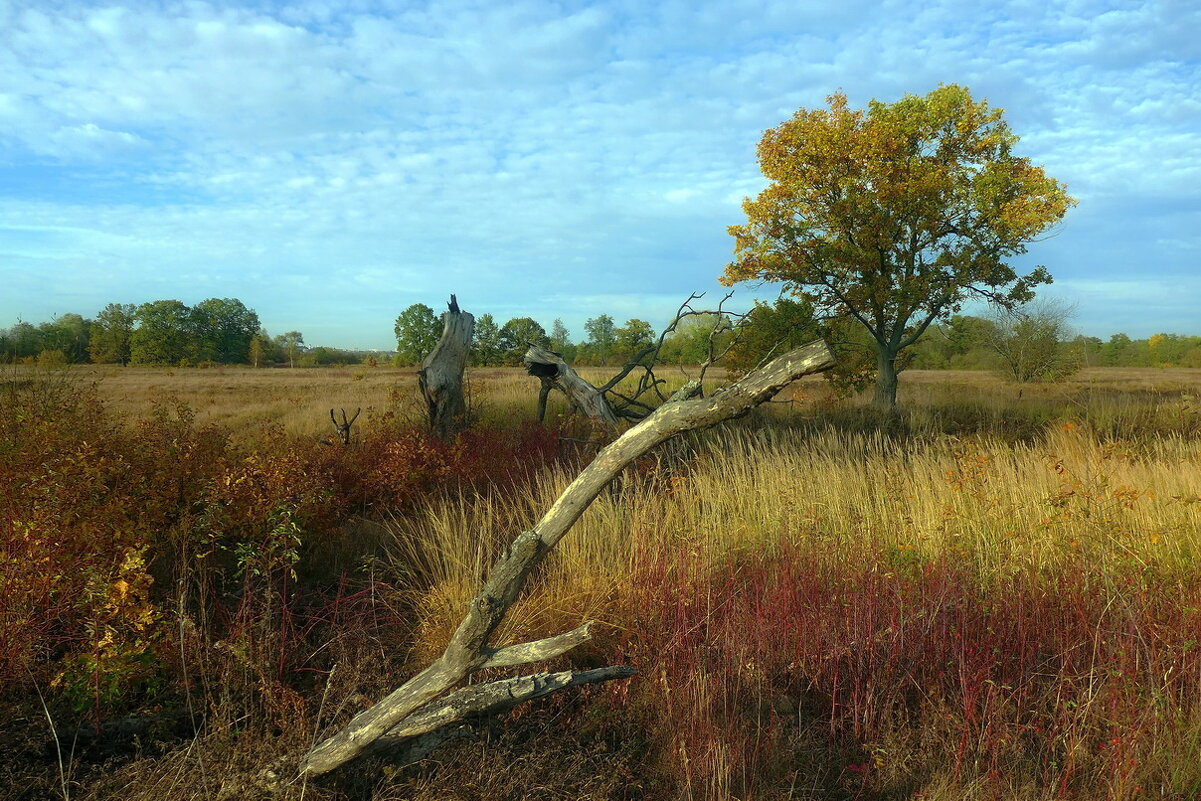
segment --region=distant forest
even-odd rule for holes
[[[386,358],[401,366],[418,364],[437,342],[442,327],[437,315],[425,304],[414,304],[399,314],[394,328],[398,347],[394,354],[306,345],[302,332],[290,331],[273,336],[261,327],[257,313],[235,298],[210,298],[190,307],[178,300],[161,300],[139,305],[110,303],[90,319],[73,312],[39,324],[21,322],[0,331],[0,362],[50,365],[87,363],[133,365],[209,366],[223,364],[304,367],[369,363]],[[601,314],[585,322],[585,336],[577,341],[557,318],[549,331],[530,317],[518,317],[499,325],[489,313],[477,315],[472,360],[478,366],[519,365],[527,343],[532,342],[561,352],[569,362],[584,365],[611,365],[633,359],[659,336],[650,322],[634,318],[619,326],[611,315]],[[1141,340],[1117,332],[1106,340],[1086,336],[1062,337],[1058,345],[1081,366],[1136,367],[1201,367],[1201,336],[1160,333]],[[998,363],[996,322],[983,317],[956,315],[929,329],[908,355],[905,366],[912,369],[997,369]],[[761,304],[750,314],[748,342],[730,352],[732,366],[755,361],[779,339],[807,339],[819,334],[829,337],[832,331],[797,319],[782,311],[796,304],[781,300],[774,305]],[[666,363],[697,363],[708,357],[713,327],[727,328],[731,320],[702,315],[686,318],[665,338],[659,356]]]

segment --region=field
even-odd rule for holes
[[[1201,798],[1201,370],[1091,369],[1065,384],[1016,386],[977,372],[905,372],[901,382],[902,416],[883,425],[859,399],[836,397],[821,379],[804,380],[749,417],[689,438],[686,460],[645,458],[592,506],[513,610],[502,634],[508,642],[552,635],[596,619],[600,636],[555,666],[634,665],[638,676],[527,705],[405,770],[374,762],[276,792],[277,799],[983,799],[1045,801]],[[0,714],[0,798],[197,799],[246,797],[240,778],[305,749],[437,656],[497,551],[541,513],[591,453],[585,429],[553,407],[548,427],[532,424],[537,384],[518,370],[475,370],[470,378],[475,424],[455,441],[441,444],[422,434],[413,372],[387,368],[158,370],[91,367],[53,372],[0,367]],[[328,446],[330,408],[362,411],[350,447]]]

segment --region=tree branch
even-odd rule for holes
[[[521,644],[507,646],[497,649],[492,649],[483,667],[487,668],[517,665],[547,660],[563,654],[591,638],[590,628],[593,623],[589,622],[569,632],[540,640]]]
[[[638,671],[628,666],[609,666],[585,671],[546,672],[504,679],[488,683],[468,686],[452,693],[410,716],[385,733],[368,750],[369,754],[396,747],[408,741],[470,718],[491,715],[504,711],[524,702],[549,695],[571,687],[632,677]]]
[[[524,587],[529,575],[569,530],[605,487],[635,460],[658,445],[682,432],[706,428],[743,414],[776,394],[783,386],[803,376],[831,368],[835,362],[828,345],[819,340],[785,354],[709,397],[667,402],[604,448],[563,492],[531,530],[520,533],[498,559],[441,657],[374,706],[356,716],[344,729],[313,748],[303,760],[300,773],[311,776],[322,775],[355,758],[408,717],[451,690],[505,649],[490,650],[489,640]]]

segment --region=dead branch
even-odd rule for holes
[[[620,421],[606,400],[602,391],[579,376],[573,368],[565,362],[560,354],[535,345],[531,344],[523,358],[528,373],[539,378],[542,386],[539,403],[540,413],[545,414],[545,397],[551,387],[563,392],[573,406],[611,431],[615,431]]]
[[[462,715],[435,711],[449,708],[443,699],[474,673],[490,665],[524,664],[564,653],[590,636],[587,627],[532,643],[493,649],[489,641],[524,588],[527,578],[598,496],[633,461],[681,432],[703,429],[741,415],[775,395],[785,385],[805,375],[829,369],[835,362],[827,345],[820,340],[789,352],[706,398],[689,398],[700,386],[693,382],[602,450],[557,499],[532,529],[521,532],[500,556],[440,658],[368,710],[359,714],[342,730],[314,747],[302,760],[301,775],[320,776],[359,756],[392,731],[395,737],[410,738],[425,715],[436,714],[441,727],[462,719]],[[625,668],[611,667],[588,679],[589,672],[574,675],[573,683],[618,677]],[[523,677],[536,685],[536,677]]]
[[[347,420],[347,415],[345,409],[341,409],[342,421],[340,424],[335,416],[334,409],[330,408],[330,417],[342,445],[347,447],[350,443],[351,435],[351,427],[361,412],[361,408],[356,408],[354,416]],[[322,440],[323,444],[334,444],[330,441]]]
[[[375,752],[389,750],[402,746],[412,747],[411,739],[423,737],[451,725],[474,718],[491,716],[527,701],[546,696],[571,687],[632,677],[637,671],[627,666],[611,666],[584,671],[545,672],[468,686],[451,693],[405,719],[402,725],[393,728],[380,737],[368,751]]]
[[[580,410],[612,434],[621,420],[636,422],[645,418],[657,404],[667,400],[661,389],[667,380],[658,377],[655,371],[665,339],[677,329],[682,320],[692,316],[714,314],[715,324],[709,335],[709,352],[707,361],[701,366],[700,377],[702,381],[708,368],[728,352],[733,342],[718,349],[716,342],[718,336],[733,329],[729,317],[744,319],[746,315],[726,311],[724,307],[734,293],[728,292],[720,302],[716,310],[697,309],[691,304],[703,297],[705,293],[693,293],[682,303],[674,317],[655,342],[646,346],[614,376],[600,386],[594,386],[580,377],[563,359],[562,355],[531,344],[523,359],[529,374],[541,379],[536,416],[540,423],[544,421],[548,396],[552,389],[558,389],[566,395],[573,410]],[[619,392],[616,388],[626,378],[641,368],[637,387],[630,393]]]

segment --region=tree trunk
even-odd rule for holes
[[[455,296],[451,295],[450,309],[442,314],[443,332],[439,341],[433,350],[422,362],[418,372],[420,390],[426,401],[430,432],[437,437],[445,440],[461,425],[467,411],[463,385],[463,377],[469,353],[474,323],[474,316],[460,310]]]
[[[563,392],[568,398],[570,403],[591,419],[601,424],[611,432],[616,431],[618,424],[618,418],[604,397],[604,392],[583,379],[556,353],[531,344],[523,359],[529,374],[541,378],[544,393],[548,383]],[[544,394],[540,399],[540,408],[544,400]]]
[[[706,428],[741,415],[774,396],[785,385],[805,375],[829,369],[835,363],[827,344],[819,340],[783,355],[706,398],[688,399],[700,386],[690,385],[602,450],[579,474],[532,529],[522,532],[500,556],[441,657],[375,705],[356,716],[343,730],[312,748],[299,767],[302,774],[318,777],[361,755],[385,736],[393,745],[429,735],[435,730],[459,722],[469,709],[474,714],[539,693],[586,682],[606,680],[629,675],[628,669],[617,666],[579,673],[543,674],[502,681],[451,692],[480,669],[532,663],[564,654],[590,638],[588,623],[573,631],[534,642],[496,648],[489,645],[492,636],[523,589],[527,578],[565,535],[597,496],[633,461],[681,432]]]
[[[896,354],[889,351],[887,347],[877,343],[877,359],[878,367],[873,406],[882,411],[891,412],[895,410],[898,381],[898,372],[896,366]]]

